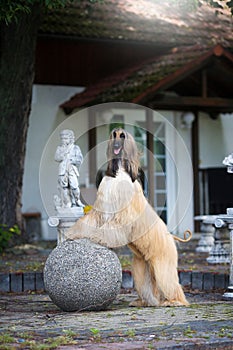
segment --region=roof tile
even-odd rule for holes
[[[141,94],[149,88],[154,86],[165,78],[196,59],[210,50],[210,47],[197,45],[190,47],[186,47],[174,48],[169,54],[145,61],[138,65],[117,73],[100,81],[83,92],[75,95],[68,101],[60,106],[69,112],[76,108],[93,105],[94,104],[116,101],[121,102],[132,102]]]
[[[69,35],[78,38],[125,40],[151,42],[161,45],[167,44],[182,45],[189,45],[195,43],[204,44],[215,44],[219,42],[226,45],[233,41],[232,34],[232,17],[227,13],[216,15],[215,10],[204,4],[196,10],[187,9],[188,1],[185,9],[177,2],[168,0],[163,2],[159,1],[143,0],[106,0],[92,4],[87,0],[72,3],[66,8],[48,11],[44,17],[40,30],[41,34]]]

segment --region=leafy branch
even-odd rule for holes
[[[16,225],[11,226],[13,227],[9,227],[5,224],[0,224],[0,253],[5,250],[8,246],[10,241],[13,237],[15,235],[20,235],[21,233],[21,232],[18,226]]]

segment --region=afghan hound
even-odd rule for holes
[[[90,212],[76,222],[67,232],[67,239],[88,238],[96,243],[112,248],[119,246],[128,245],[133,253],[133,274],[135,287],[139,297],[136,301],[132,302],[130,306],[179,306],[188,304],[181,286],[179,283],[177,270],[178,256],[174,239],[187,242],[191,237],[191,232],[187,230],[189,238],[181,239],[169,233],[166,225],[150,205],[144,196],[141,184],[138,180],[139,164],[139,152],[134,139],[131,134],[120,128],[116,128],[111,132],[107,150],[108,165],[106,174],[103,178],[98,188],[96,200]]]

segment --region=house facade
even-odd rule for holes
[[[92,205],[94,201],[96,192],[96,178],[98,171],[106,169],[106,146],[110,129],[114,125],[119,124],[124,126],[135,138],[142,153],[141,163],[145,176],[144,191],[150,202],[167,223],[171,231],[175,233],[182,233],[186,228],[194,229],[194,181],[192,155],[192,131],[195,118],[193,114],[176,111],[157,111],[145,108],[141,105],[129,103],[112,103],[100,104],[77,111],[67,117],[63,111],[57,108],[59,100],[53,100],[52,96],[67,96],[74,91],[63,87],[34,86],[34,90],[37,97],[33,104],[30,122],[24,178],[23,205],[23,212],[40,212],[43,238],[48,239],[56,239],[56,230],[49,227],[47,223],[48,217],[55,214],[54,209],[53,197],[57,192],[58,165],[54,159],[55,150],[60,141],[59,131],[69,128],[75,131],[76,142],[80,147],[84,156],[84,161],[80,169],[80,175],[79,179],[83,202],[88,205]],[[223,181],[226,170],[222,163],[225,156],[232,153],[233,145],[231,134],[233,127],[233,121],[232,114],[220,114],[216,120],[211,120],[207,113],[200,113],[198,117],[199,121],[199,145],[200,209],[200,214],[210,214],[210,207],[207,179],[203,179],[204,174],[216,170],[223,171]],[[89,144],[90,132],[93,128],[88,121],[95,115],[95,132],[97,141],[94,147],[90,150]],[[39,132],[38,113],[45,116],[43,133]],[[147,142],[148,130],[151,136],[153,151],[150,150]],[[221,192],[221,187],[225,188],[225,184],[216,182],[215,185],[217,190]],[[45,95],[48,102],[45,107]],[[149,114],[150,127],[147,120]],[[152,176],[147,174],[152,171]],[[40,105],[44,105],[43,110]]]
[[[48,227],[47,221],[49,215],[54,215],[53,195],[57,193],[57,181],[58,165],[54,160],[54,154],[59,141],[59,131],[69,128],[75,131],[76,141],[84,154],[84,161],[81,167],[79,179],[83,202],[93,205],[96,192],[96,184],[104,173],[106,166],[106,144],[110,130],[115,125],[121,125],[134,135],[142,154],[141,161],[143,175],[143,187],[146,196],[162,218],[166,221],[171,232],[180,234],[187,229],[196,230],[194,215],[221,213],[230,204],[233,193],[232,179],[228,176],[221,160],[233,151],[233,143],[231,135],[233,126],[232,114],[233,110],[233,67],[232,44],[228,35],[230,23],[227,16],[221,19],[221,27],[208,11],[207,18],[214,37],[202,30],[198,32],[198,20],[204,17],[189,18],[170,11],[163,20],[156,18],[156,10],[152,21],[147,20],[144,12],[143,19],[148,26],[146,32],[141,25],[125,7],[123,13],[120,5],[111,10],[118,14],[118,38],[116,26],[113,24],[111,33],[102,32],[98,38],[80,38],[84,34],[80,32],[71,37],[45,35],[45,25],[50,23],[48,18],[42,26],[42,33],[38,40],[36,73],[28,137],[23,190],[23,213],[41,213],[42,238],[54,240],[57,231]],[[94,18],[101,18],[99,4],[88,17],[95,26]],[[134,24],[134,30],[124,27],[123,14]],[[176,24],[178,20],[184,24],[193,20],[193,25],[187,30]],[[164,32],[159,34],[153,23],[159,23]],[[216,25],[223,30],[216,39]],[[108,17],[105,17],[105,29],[109,26]],[[113,5],[113,1],[107,1],[109,8]],[[169,34],[172,30],[174,34],[173,39]]]

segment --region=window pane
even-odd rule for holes
[[[165,190],[166,188],[166,179],[165,175],[160,175],[158,176],[157,174],[156,179],[156,189],[159,190]]]
[[[157,201],[157,205],[158,207],[162,207],[162,208],[166,207],[166,193],[157,193],[156,197]]]
[[[155,172],[158,173],[164,173],[166,170],[166,162],[165,157],[156,157],[155,166]]]
[[[154,145],[154,153],[157,155],[164,155],[165,153],[165,147],[164,142],[163,142],[159,140],[155,140]]]

